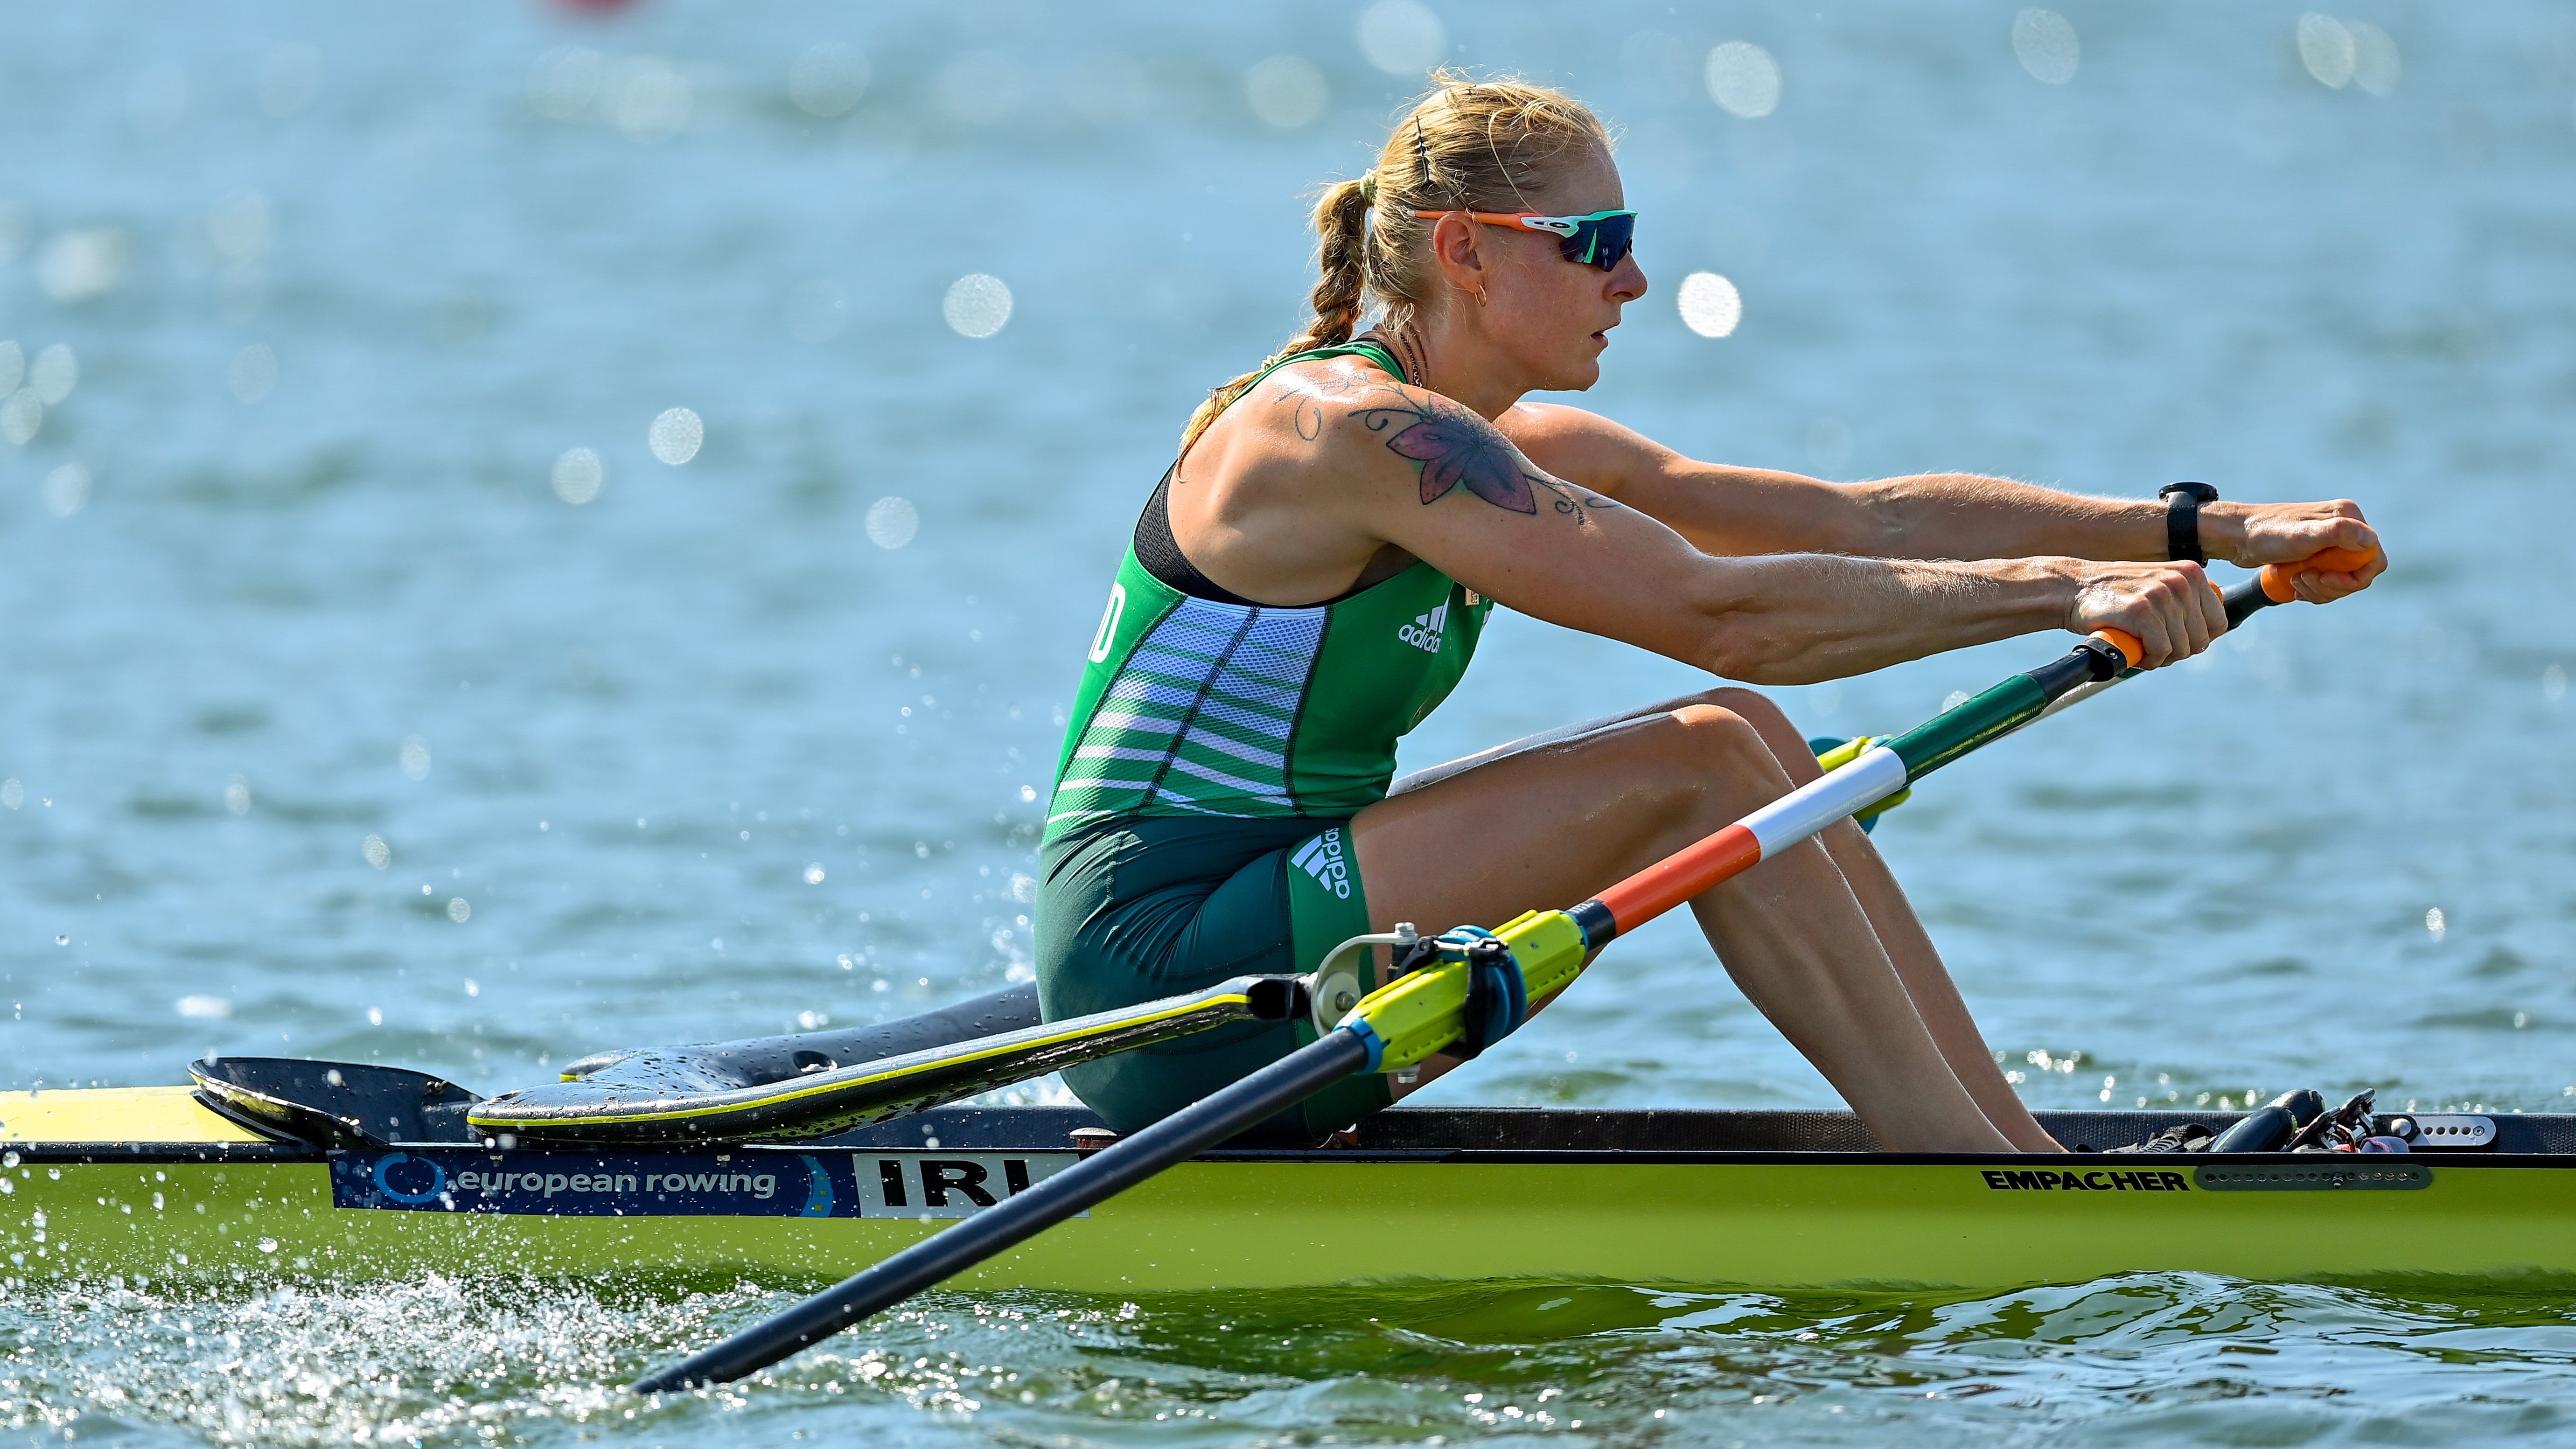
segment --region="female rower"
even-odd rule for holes
[[[2194,552],[2250,566],[2376,543],[2353,503],[2241,504],[2185,502],[2091,499],[1994,478],[1935,474],[1848,485],[1695,461],[1596,414],[1525,395],[1590,388],[1623,306],[1647,291],[1606,130],[1577,100],[1537,85],[1443,77],[1395,128],[1372,171],[1323,192],[1315,318],[1276,360],[1217,389],[1190,420],[1177,458],[1145,505],[1088,654],[1044,834],[1036,970],[1049,1019],[1131,1004],[1252,972],[1309,972],[1337,942],[1407,920],[1433,930],[1581,900],[1819,774],[1798,729],[1761,694],[1727,686],[1501,747],[1393,785],[1394,745],[1452,690],[1495,603],[1757,685],[1818,682],[2035,630],[2129,630],[2153,667],[2202,651],[2226,623]],[[1923,927],[1866,835],[1847,820],[1691,903],[1706,937],[1736,983],[1894,1151],[2058,1151],[2006,1083]],[[1232,1027],[1067,1071],[1073,1090],[1114,1127],[1138,1128],[1287,1053],[1312,1030],[1281,1022]],[[1366,1116],[1405,1088],[1365,1075],[1316,1097],[1272,1126],[1311,1141]],[[2302,595],[2320,603],[2368,586],[2377,562],[2358,574],[2304,573]]]

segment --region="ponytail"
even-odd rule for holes
[[[1364,311],[1369,214],[1374,190],[1373,177],[1331,183],[1320,194],[1313,221],[1320,238],[1318,251],[1319,277],[1311,296],[1314,319],[1276,355],[1282,357],[1348,342],[1355,334]],[[1214,389],[1192,414],[1181,440],[1184,454],[1208,428],[1264,371],[1256,368]]]
[[[1372,298],[1385,309],[1384,324],[1400,328],[1433,293],[1433,275],[1427,253],[1431,224],[1417,214],[1425,210],[1530,210],[1532,196],[1547,190],[1551,164],[1572,149],[1610,146],[1609,133],[1589,109],[1564,92],[1509,79],[1479,81],[1441,70],[1432,74],[1430,91],[1398,122],[1370,172],[1323,188],[1314,211],[1319,275],[1311,296],[1314,318],[1263,367],[1283,357],[1347,342],[1357,333]],[[1180,441],[1183,454],[1263,373],[1256,368],[1214,389],[1193,413]]]

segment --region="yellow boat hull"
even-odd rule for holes
[[[1862,1153],[1486,1152],[1380,1154],[1360,1152],[1222,1154],[1184,1164],[964,1276],[956,1287],[1112,1294],[1418,1281],[1524,1279],[1776,1287],[1899,1285],[1988,1288],[2144,1271],[2196,1270],[2270,1281],[2433,1273],[2438,1276],[2576,1275],[2576,1157],[2245,1158],[2228,1170],[2281,1179],[2212,1189],[2189,1159],[2086,1155],[2034,1170],[2032,1158],[1923,1160]],[[0,1134],[17,1160],[0,1171],[0,1257],[12,1279],[398,1279],[422,1275],[676,1275],[789,1283],[834,1277],[877,1260],[942,1226],[921,1218],[395,1210],[342,1206],[330,1162],[314,1150],[269,1142],[200,1106],[184,1088],[0,1094]],[[2402,1177],[2333,1187],[2297,1175],[2368,1170]],[[873,1157],[900,1163],[923,1156],[917,1145]]]

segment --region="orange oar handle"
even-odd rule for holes
[[[2123,630],[2108,627],[2094,631],[2092,636],[2108,643],[2120,652],[2126,661],[2129,668],[2137,668],[2144,655],[2142,642],[2135,635]]]
[[[2143,658],[2143,646],[2141,641],[2128,631],[2107,627],[2094,632],[2092,637],[2100,639],[2119,651],[2130,669],[2136,669]],[[2223,603],[2227,602],[2227,594],[2215,581],[2211,581],[2212,590],[2218,593]],[[2237,616],[2230,614],[2231,628]]]
[[[2267,606],[2289,602],[2296,598],[2293,580],[2301,573],[2318,570],[2343,572],[2356,570],[2378,555],[2376,550],[2328,548],[2297,562],[2264,566],[2256,579],[2239,584],[2231,591],[2211,582],[2225,605],[2230,628],[2240,625],[2248,615]],[[2093,634],[2118,649],[2134,669],[2144,655],[2141,643],[2133,634],[2114,628],[2103,628]]]
[[[2293,582],[2298,574],[2313,571],[2351,572],[2378,556],[2378,551],[2340,548],[2328,548],[2294,563],[2266,565],[2258,576],[2264,593],[2272,603],[2288,603],[2296,597]]]

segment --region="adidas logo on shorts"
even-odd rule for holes
[[[1291,858],[1293,864],[1309,873],[1318,884],[1344,900],[1350,896],[1350,881],[1340,827],[1325,831],[1312,839]]]
[[[1427,613],[1416,617],[1413,623],[1399,627],[1398,636],[1401,641],[1428,652],[1437,653],[1443,644],[1442,634],[1449,606],[1445,601]]]

